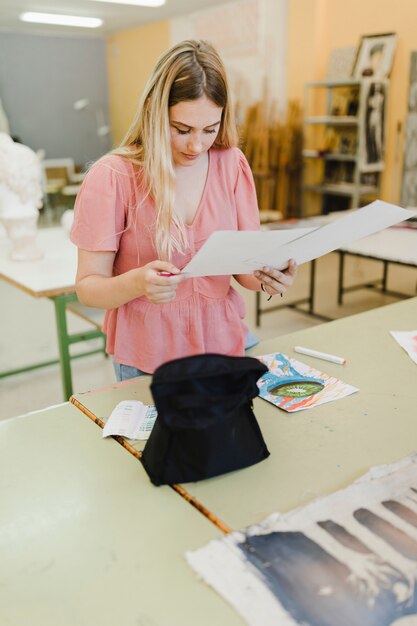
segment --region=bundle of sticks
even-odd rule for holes
[[[300,194],[302,159],[302,113],[299,101],[290,101],[284,121],[280,120],[275,104],[268,105],[267,99],[247,107],[240,131],[241,141],[241,147],[251,167],[254,176],[261,216],[261,221],[272,221],[297,216],[300,210]]]

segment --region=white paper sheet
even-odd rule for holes
[[[145,405],[141,402],[136,400],[126,400],[119,403],[112,412],[108,419],[102,432],[103,437],[114,435],[120,435],[132,439],[147,440],[154,425],[157,415],[156,407]]]
[[[411,331],[390,331],[390,333],[393,337],[399,344],[408,354],[413,361],[417,364],[417,330],[413,330]]]
[[[242,273],[252,273],[253,264],[249,259],[254,255],[261,255],[267,247],[275,250],[296,238],[304,235],[314,230],[314,228],[304,228],[300,229],[293,229],[262,231],[217,231],[213,233],[189,263],[183,270],[193,276],[216,275],[230,275]]]
[[[218,231],[213,233],[189,263],[182,270],[194,277],[202,276],[251,273],[255,270],[267,265],[281,269],[287,266],[288,259],[294,258],[298,265],[317,258],[353,241],[355,241],[412,217],[413,212],[383,201],[377,200],[362,208],[355,210],[320,227],[312,229],[304,229],[264,231]]]

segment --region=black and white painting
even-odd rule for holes
[[[365,81],[363,88],[363,93],[362,118],[360,126],[362,135],[361,142],[361,171],[365,172],[374,171],[381,171],[384,166],[385,123],[386,95],[386,86],[384,82]]]
[[[401,193],[401,205],[408,207],[417,207],[417,51],[411,52],[410,75],[410,80],[408,100],[408,112],[406,121],[403,166],[403,173]]]
[[[284,515],[272,514],[264,523],[226,536],[187,556],[188,561],[198,574],[232,604],[250,626],[371,626],[416,626],[417,620],[417,454],[394,465],[373,468],[368,474],[345,489]]]

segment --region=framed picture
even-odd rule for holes
[[[364,77],[372,77],[372,79],[377,80],[388,78],[390,75],[397,43],[397,37],[396,33],[387,33],[383,34],[368,35],[362,36],[353,66],[352,73],[352,77],[358,80]]]
[[[409,80],[408,113],[405,128],[405,139],[403,165],[403,173],[401,195],[401,205],[405,207],[417,207],[417,51],[411,51],[411,59]]]

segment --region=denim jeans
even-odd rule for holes
[[[250,330],[249,329],[246,338],[245,346],[245,350],[247,350],[253,347],[258,344],[260,340],[257,337],[252,334]]]
[[[113,362],[114,367],[117,381],[119,382],[133,378],[138,376],[145,375],[146,373],[132,366],[125,365]]]
[[[146,375],[146,373],[132,366],[125,365],[114,362],[114,367],[116,374],[116,378],[118,382],[119,382],[143,375]],[[245,350],[246,350],[258,344],[260,340],[254,336],[249,330],[246,339]]]

